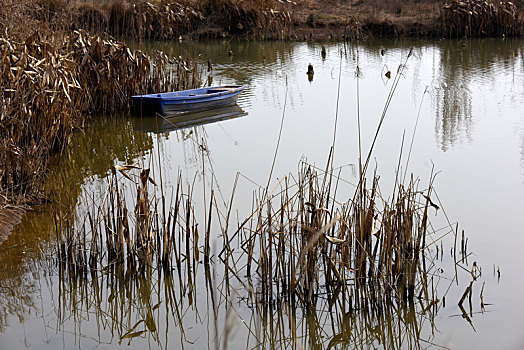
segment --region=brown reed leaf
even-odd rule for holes
[[[346,240],[337,238],[335,237],[330,237],[332,236],[325,235],[326,239],[330,242],[334,244],[341,244],[346,242]]]

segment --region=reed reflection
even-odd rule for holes
[[[433,343],[436,330],[436,316],[440,308],[438,303],[413,302],[384,303],[380,312],[368,307],[357,310],[343,310],[340,293],[336,300],[322,297],[315,304],[306,305],[294,300],[284,300],[271,304],[256,302],[248,295],[238,296],[233,288],[228,289],[224,275],[205,265],[205,281],[186,278],[179,279],[176,273],[150,269],[139,271],[115,265],[103,271],[84,272],[64,267],[59,270],[59,299],[55,312],[57,317],[58,331],[68,330],[75,337],[84,337],[94,343],[157,347],[162,348],[190,348],[195,346],[202,348],[257,348],[266,349],[365,349],[376,347],[392,349],[422,349]]]

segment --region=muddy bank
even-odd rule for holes
[[[295,31],[298,38],[302,39],[304,35],[314,38],[350,38],[370,39],[380,37],[399,37],[403,36],[428,37],[438,37],[440,33],[440,3],[433,1],[422,1],[418,2],[404,1],[397,1],[385,2],[376,0],[368,1],[330,1],[326,2],[312,1],[297,7],[295,11]]]

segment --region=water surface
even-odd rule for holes
[[[250,348],[260,345],[267,348],[367,348],[371,347],[402,348],[523,348],[524,311],[522,265],[524,189],[524,40],[482,40],[474,41],[408,42],[381,42],[360,44],[326,43],[327,57],[321,58],[321,43],[267,43],[228,41],[143,44],[146,51],[159,48],[173,54],[196,57],[213,65],[211,73],[202,65],[203,82],[207,84],[239,83],[248,85],[237,104],[248,115],[199,126],[157,130],[145,128],[141,118],[101,117],[77,136],[49,174],[49,183],[59,189],[63,211],[71,211],[82,198],[101,198],[112,164],[140,163],[153,166],[156,178],[162,177],[166,187],[176,186],[180,172],[188,185],[195,183],[195,199],[202,195],[204,187],[213,185],[221,202],[227,203],[239,174],[234,201],[235,215],[240,221],[250,213],[253,192],[268,182],[281,126],[282,131],[271,182],[272,187],[284,176],[295,173],[301,160],[324,169],[333,143],[335,164],[345,181],[338,192],[341,201],[347,200],[357,179],[359,156],[357,119],[360,115],[362,154],[367,155],[400,64],[405,66],[388,109],[371,157],[371,169],[380,174],[383,196],[390,195],[402,151],[402,173],[413,174],[427,184],[430,174],[437,171],[436,192],[448,218],[436,217],[436,228],[456,221],[468,236],[468,269],[474,260],[482,269],[482,276],[473,286],[473,308],[468,321],[456,305],[470,280],[463,277],[449,283],[454,265],[448,261],[453,241],[451,234],[443,240],[442,277],[437,287],[445,290],[447,300],[430,313],[415,305],[381,317],[360,312],[352,315],[329,313],[327,306],[306,312],[284,302],[274,308],[260,308],[241,301],[245,294],[216,296],[214,305],[205,279],[196,281],[198,291],[186,292],[168,278],[157,278],[154,273],[126,278],[98,277],[87,281],[62,275],[54,262],[54,225],[52,208],[44,207],[30,213],[0,249],[0,348],[112,348],[123,344],[132,348],[215,348],[215,334],[219,334],[221,347]],[[204,214],[206,204],[196,199],[196,213]],[[316,70],[311,82],[306,74],[309,62]],[[482,287],[486,308],[482,312],[479,297]],[[391,70],[391,80],[384,75]]]

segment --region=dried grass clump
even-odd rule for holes
[[[36,174],[40,174],[44,171],[47,153],[53,148],[63,144],[69,133],[78,121],[84,102],[81,96],[80,82],[76,69],[76,64],[66,52],[61,49],[62,43],[59,39],[35,34],[22,43],[2,38],[0,40],[0,49],[2,60],[0,67],[0,180],[0,188],[16,193],[26,193],[31,187]]]
[[[109,25],[109,21],[107,13],[101,8],[91,3],[84,3],[77,7],[75,11],[75,20],[74,20],[76,27],[82,28],[87,31],[91,33],[102,33],[106,32]]]
[[[61,263],[66,264],[68,269],[75,271],[85,271],[107,267],[126,266],[130,269],[160,267],[170,270],[173,263],[181,269],[181,254],[185,254],[187,264],[191,265],[191,257],[198,259],[198,229],[195,220],[190,196],[183,193],[181,179],[179,179],[172,207],[168,207],[164,195],[158,190],[156,182],[150,175],[150,169],[141,169],[135,166],[125,165],[113,167],[104,201],[100,207],[92,206],[80,223],[59,210],[57,217],[58,258]],[[129,193],[123,182],[117,178],[122,176],[131,180],[135,199],[132,203],[127,197]],[[180,240],[184,239],[185,253]],[[194,244],[189,242],[195,237]],[[133,173],[140,169],[138,174]]]
[[[523,24],[519,17],[518,7],[513,2],[505,1],[495,2],[491,0],[455,0],[444,5],[442,9],[441,19],[443,34],[450,37],[490,37],[511,36],[518,36],[522,34]]]
[[[6,197],[14,198],[16,194],[31,195],[35,188],[35,180],[44,172],[49,152],[60,149],[66,142],[73,128],[83,123],[83,114],[94,111],[115,111],[130,108],[130,96],[138,93],[157,92],[194,87],[200,83],[195,67],[181,59],[171,59],[157,51],[152,58],[139,51],[130,50],[128,46],[111,40],[105,40],[82,31],[76,31],[68,35],[50,34],[39,32],[22,41],[0,37],[0,53],[2,61],[0,67],[0,190],[7,193]]]
[[[246,223],[236,232],[242,236],[242,247],[248,259],[246,268],[248,276],[255,274],[260,282],[259,291],[261,300],[297,298],[305,303],[311,303],[327,289],[340,287],[349,308],[360,308],[370,305],[379,308],[387,301],[412,299],[422,292],[420,281],[425,272],[420,263],[424,258],[423,252],[428,231],[428,212],[434,204],[430,198],[432,187],[420,191],[414,181],[406,185],[397,185],[392,199],[388,201],[381,198],[378,177],[374,177],[370,189],[363,185],[357,188],[353,199],[341,205],[334,200],[338,185],[333,175],[320,176],[314,168],[304,163],[295,183],[281,183],[282,189],[278,195],[261,198],[252,220]]]
[[[69,49],[74,60],[78,65],[78,72],[82,89],[90,111],[113,111],[129,108],[130,96],[134,94],[154,92],[173,91],[197,86],[199,82],[197,71],[195,66],[181,59],[170,58],[157,50],[151,58],[138,50],[131,50],[127,45],[111,40],[104,40],[100,37],[91,35],[84,31],[76,31],[70,36]]]
[[[28,37],[39,25],[39,21],[36,19],[39,7],[35,5],[33,0],[3,0],[0,9],[0,36],[11,38],[18,40],[22,40]]]
[[[203,20],[203,14],[192,6],[187,6],[180,2],[171,0],[158,3],[154,3],[142,1],[137,1],[129,2],[120,0],[111,2],[109,10],[109,31],[115,35],[119,35],[141,39],[167,39],[178,38],[178,36],[187,32],[196,27],[197,23]]]
[[[272,0],[257,0],[253,1],[237,0],[208,0],[204,6],[204,11],[212,23],[228,30],[229,33],[236,34],[250,33],[257,34],[272,33],[286,31],[293,22],[290,11],[278,11]]]
[[[54,31],[70,31],[80,29],[99,34],[104,34],[135,39],[162,40],[177,39],[182,35],[193,32],[205,33],[206,31],[233,34],[251,34],[261,37],[268,33],[280,38],[289,33],[293,19],[290,11],[286,10],[289,6],[268,0],[208,0],[204,1],[184,0],[147,1],[143,0],[110,0],[103,2],[72,1],[62,0],[24,0],[20,3],[13,0],[6,0],[10,6],[0,9],[0,19],[8,26],[13,26],[8,18],[16,18],[17,12],[23,21],[30,20]]]
[[[195,217],[190,195],[183,194],[180,178],[169,205],[162,189],[150,176],[150,169],[140,169],[139,175],[133,175],[137,166],[115,166],[102,205],[87,205],[92,209],[81,218],[74,219],[58,213],[59,260],[69,269],[76,271],[102,270],[116,266],[127,266],[127,270],[163,268],[166,273],[176,268],[179,275],[190,273],[202,254],[204,263],[221,262],[227,286],[230,278],[246,285],[238,276],[248,276],[250,285],[254,280],[253,300],[264,304],[279,300],[292,300],[304,305],[314,305],[319,295],[336,290],[335,300],[340,297],[346,309],[360,309],[368,307],[381,311],[388,303],[412,300],[416,297],[434,300],[438,297],[429,289],[425,254],[426,240],[430,235],[429,211],[439,208],[431,199],[432,185],[425,189],[417,189],[419,181],[412,180],[405,186],[397,183],[391,200],[383,200],[376,176],[368,189],[364,183],[356,189],[353,199],[343,204],[336,202],[338,181],[331,171],[321,175],[310,165],[303,163],[298,175],[283,179],[280,183],[281,189],[278,194],[266,195],[264,191],[252,215],[242,222],[234,233],[228,232],[228,217],[222,219],[212,190],[209,198],[209,215],[201,225]],[[210,255],[211,222],[215,210],[218,216],[223,244],[220,252],[215,256]],[[124,177],[134,182],[130,189],[136,199],[131,202],[128,197],[130,192],[116,176]],[[203,228],[203,240],[199,233],[199,226]]]

